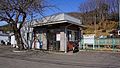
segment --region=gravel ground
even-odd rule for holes
[[[81,51],[77,53],[66,53],[68,54],[60,53],[52,52],[36,50],[31,50],[20,52],[13,52],[14,49],[9,46],[0,46],[0,68],[17,68],[15,67],[20,68],[67,68],[65,67],[74,68],[120,68],[120,60],[119,56],[120,58],[120,53],[118,52],[101,52],[89,51],[91,52],[87,51]]]

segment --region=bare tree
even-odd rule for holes
[[[107,27],[106,23],[109,21],[107,20],[112,20],[116,22],[116,23],[113,23],[115,26],[118,21],[119,17],[118,16],[119,10],[118,12],[119,8],[119,2],[118,1],[120,0],[87,0],[87,2],[80,4],[79,9],[81,13],[82,21],[83,19],[83,24],[88,25],[92,25],[88,27],[89,28],[94,25],[96,27],[91,27],[93,28],[96,30],[94,31],[99,30],[106,29],[107,28],[106,25]],[[112,27],[115,28],[117,27]],[[104,24],[104,28],[103,26]],[[109,26],[109,23],[108,24]],[[102,25],[99,25],[100,24]]]
[[[23,42],[21,37],[21,33],[20,31],[23,26],[26,22],[27,17],[28,18],[30,18],[31,15],[34,15],[38,13],[41,13],[45,10],[43,9],[49,6],[45,5],[45,1],[43,0],[1,0],[0,5],[0,21],[5,21],[9,24],[11,24],[11,26],[14,30],[15,37],[17,41],[17,44],[20,50],[24,49]],[[18,27],[18,23],[20,24]]]
[[[101,19],[101,20],[105,20],[107,17],[112,17],[109,15],[116,16],[118,13],[119,12],[119,8],[118,8],[119,7],[119,2],[118,2],[119,0],[90,0],[84,3],[80,4],[79,8],[81,13],[86,13],[87,12],[88,13],[89,12],[89,14],[91,14],[91,17],[93,17],[93,14],[95,16],[97,15],[99,17],[99,19]],[[91,12],[91,13],[90,12]],[[93,13],[92,13],[93,12]],[[90,18],[90,17],[89,17]],[[91,19],[92,19],[92,18]]]

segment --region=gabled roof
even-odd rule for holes
[[[45,17],[40,20],[36,21],[38,20],[34,21],[32,22],[34,22],[33,24],[34,28],[36,26],[46,25],[53,24],[63,23],[67,22],[72,24],[81,25],[83,23],[78,19],[64,13],[60,13],[62,14],[57,14]]]

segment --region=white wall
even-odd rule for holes
[[[0,43],[1,45],[1,41],[2,39],[5,43],[5,41],[9,42],[9,36],[0,36]]]

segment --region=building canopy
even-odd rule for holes
[[[68,22],[68,23],[80,26],[81,24],[82,26],[82,22],[78,19],[64,13],[60,13],[62,14],[56,14],[42,18],[43,19],[33,21],[32,24],[33,22],[33,27],[46,25],[55,24]]]

